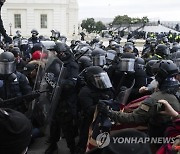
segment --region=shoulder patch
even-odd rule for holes
[[[144,111],[148,112],[150,107],[148,105],[142,104],[140,105],[140,109],[144,110]]]

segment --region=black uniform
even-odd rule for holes
[[[79,143],[78,141],[77,151],[80,153],[84,153],[86,149],[86,145],[88,140],[89,128],[93,120],[93,118],[96,106],[101,99],[104,100],[108,100],[113,98],[113,92],[111,88],[112,86],[110,82],[109,78],[107,74],[101,67],[97,66],[89,66],[85,71],[85,80],[87,84],[87,85],[82,88],[78,96],[78,103],[79,103],[81,107],[81,111],[82,119],[80,128]]]
[[[45,153],[47,154],[51,154],[53,151],[57,149],[57,147],[56,143],[59,142],[61,129],[62,129],[63,132],[67,143],[67,145],[71,152],[73,153],[75,149],[75,141],[74,124],[76,113],[76,100],[77,100],[76,96],[77,96],[75,87],[76,85],[79,70],[78,69],[78,65],[75,61],[74,58],[69,51],[65,51],[65,56],[58,55],[58,56],[63,62],[67,72],[65,80],[62,83],[62,91],[58,106],[52,119],[50,126],[50,142],[51,144]]]
[[[133,67],[134,71],[129,71],[128,69],[125,73],[125,70],[122,71],[120,67],[121,63],[118,64],[113,66],[109,68],[108,72],[107,70],[109,76],[116,91],[116,95],[117,94],[121,91],[121,87],[125,87],[128,88],[132,87],[133,86],[131,93],[130,94],[128,102],[138,98],[142,96],[139,92],[139,88],[147,84],[146,81],[147,76],[144,70],[142,69],[138,69],[134,68]],[[134,54],[130,53],[126,53],[122,55],[125,56],[129,55],[131,56]],[[133,85],[133,81],[134,83],[135,81],[134,86]],[[135,59],[135,63],[136,65],[136,61]],[[133,56],[132,58],[134,59]]]
[[[14,55],[10,52],[4,52],[0,54],[0,80],[0,98],[3,98],[1,99],[5,100],[16,97],[20,97],[29,93],[31,93],[32,90],[26,77],[22,74],[21,73],[16,71],[15,63],[15,59]],[[17,110],[24,113],[26,110],[25,105],[23,100],[17,100],[17,101],[5,103],[1,103],[2,106],[0,107],[5,107]]]
[[[40,43],[40,41],[39,37],[30,37],[28,40],[29,43],[33,44]]]
[[[105,100],[112,99],[113,97],[113,92],[110,90],[99,90],[91,88],[87,86],[86,86],[82,88],[79,94],[79,102],[81,105],[81,112],[83,119],[82,117],[82,121],[80,129],[80,133],[78,145],[78,148],[86,150],[87,141],[88,141],[89,128],[93,120],[95,110],[96,106],[100,99]]]
[[[5,80],[0,80],[0,98],[2,98],[4,100],[16,97],[19,97],[28,94],[32,92],[32,88],[31,88],[27,79],[23,74],[19,72],[15,72],[14,74],[14,78],[10,79],[10,77]],[[15,101],[8,104],[5,104],[1,107],[5,107],[13,109],[24,113],[27,109],[25,105],[22,100],[20,101]]]

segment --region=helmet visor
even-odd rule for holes
[[[14,61],[12,62],[0,62],[0,74],[3,75],[8,75],[14,72],[15,72],[16,68],[15,62]]]
[[[100,89],[105,89],[113,87],[112,86],[111,82],[107,73],[106,72],[102,72],[104,73],[101,73],[94,75],[94,78],[95,86]]]
[[[129,58],[122,58],[120,61],[119,66],[119,70],[123,72],[134,72],[135,70],[134,69],[135,59]]]
[[[108,54],[107,52],[106,59],[110,60],[114,60],[115,56],[115,54],[109,52]]]
[[[96,57],[92,57],[93,65],[96,66],[102,66],[106,64],[106,60],[105,56],[94,56]]]

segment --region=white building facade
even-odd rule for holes
[[[60,31],[61,34],[67,36],[71,36],[75,33],[76,35],[78,32],[78,5],[77,0],[6,0],[6,1],[2,8],[1,13],[4,26],[8,34],[14,35],[17,30],[21,30],[22,36],[29,36],[32,34],[30,33],[32,29],[37,29],[40,35],[50,36],[51,34],[51,30],[54,29]]]

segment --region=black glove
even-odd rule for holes
[[[102,113],[108,115],[109,115],[110,111],[108,108],[108,107],[103,101],[99,101],[98,105],[97,106],[97,110]]]
[[[4,37],[5,44],[6,43],[12,44],[12,38],[7,35],[7,36]]]

